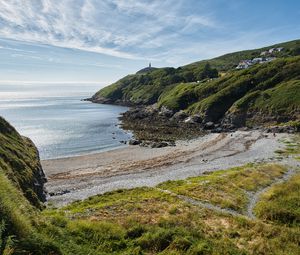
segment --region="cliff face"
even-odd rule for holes
[[[12,183],[17,189],[21,191],[31,204],[37,207],[40,207],[40,202],[44,202],[46,199],[46,193],[44,188],[44,184],[46,181],[45,175],[40,164],[39,154],[35,146],[30,139],[21,136],[7,121],[0,117],[0,170]]]

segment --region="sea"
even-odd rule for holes
[[[0,84],[0,115],[12,124],[21,135],[29,137],[35,144],[39,150],[41,159],[53,159],[94,153],[114,149],[125,145],[120,142],[130,139],[131,133],[120,128],[119,115],[128,109],[125,107],[109,105],[95,104],[81,99],[90,97],[98,90],[100,86],[96,84],[6,84]]]

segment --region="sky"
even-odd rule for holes
[[[128,74],[133,73],[151,63],[154,67],[172,66],[176,67],[200,60],[214,57],[227,53],[247,49],[251,49],[300,38],[300,1],[293,0],[140,0],[0,0],[0,83],[62,83],[69,84],[76,83],[80,84],[93,83],[104,86]]]

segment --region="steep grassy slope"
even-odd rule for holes
[[[157,103],[159,107],[164,106],[174,111],[184,110],[190,114],[200,114],[204,120],[218,122],[226,116],[226,120],[238,125],[244,125],[247,120],[259,112],[260,119],[253,120],[247,123],[255,121],[262,122],[273,120],[281,122],[292,119],[299,119],[299,103],[300,57],[296,57],[300,52],[300,40],[290,42],[255,50],[244,51],[225,55],[211,60],[202,61],[178,68],[161,68],[141,74],[130,75],[99,91],[90,99],[94,102],[133,105],[147,105]],[[247,70],[237,71],[233,69],[241,59],[251,59],[259,56],[262,51],[279,46],[284,47],[283,51],[274,53],[277,59],[269,63],[257,64]],[[218,78],[218,71],[227,73]],[[278,114],[277,119],[271,118]]]
[[[35,230],[34,225],[37,225],[39,221],[38,210],[42,208],[42,203],[45,199],[44,185],[45,179],[40,163],[38,152],[34,145],[30,140],[19,135],[15,129],[8,123],[4,119],[0,117],[0,254],[50,254],[58,249],[50,243]]]
[[[236,72],[218,80],[206,83],[189,92],[197,98],[195,103],[188,104],[187,111],[193,113],[199,113],[204,119],[208,120],[217,121],[227,113],[247,113],[248,111],[259,112],[266,115],[270,114],[297,117],[300,110],[300,90],[299,86],[300,74],[300,57],[292,57],[290,58],[280,59],[270,63],[256,66],[247,70]],[[163,94],[160,100],[160,104],[170,106],[169,102],[173,102],[174,98],[168,99]],[[187,97],[184,94],[183,98]]]
[[[34,205],[38,207],[40,205],[40,201],[45,201],[45,194],[43,185],[46,180],[40,164],[38,151],[32,142],[27,138],[20,136],[14,128],[2,118],[0,117],[0,171],[5,174],[19,190],[21,190],[27,199]]]

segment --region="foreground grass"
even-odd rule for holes
[[[291,156],[298,160],[300,160],[300,135],[298,134],[299,135],[295,135],[291,138],[287,140],[283,140],[282,142],[284,143],[285,147],[286,148],[278,150],[275,152],[279,155],[284,156]]]
[[[83,201],[76,202],[60,209],[50,208],[40,213],[31,209],[21,210],[23,208],[32,208],[25,202],[20,204],[18,200],[23,201],[21,194],[10,186],[5,186],[5,177],[1,182],[1,195],[7,190],[7,199],[2,204],[6,205],[8,211],[15,214],[6,213],[9,226],[18,229],[12,224],[17,224],[25,233],[20,233],[7,239],[3,254],[68,254],[85,254],[202,254],[299,254],[300,230],[298,220],[294,220],[288,225],[283,215],[293,215],[299,220],[299,193],[300,179],[297,175],[282,186],[276,186],[269,191],[277,196],[271,196],[272,200],[266,195],[257,206],[256,212],[259,220],[252,220],[244,216],[233,216],[229,214],[220,213],[187,203],[173,193],[181,194],[186,190],[185,195],[221,205],[243,204],[234,208],[243,212],[244,205],[242,193],[246,191],[255,191],[268,185],[277,178],[281,177],[287,171],[284,167],[271,164],[265,165],[251,165],[207,174],[203,176],[176,182],[167,182],[153,188],[137,188],[129,190],[120,190],[92,197]],[[173,190],[169,194],[161,189]],[[285,204],[285,214],[280,213]],[[271,211],[272,217],[267,217]],[[17,208],[18,203],[22,208]]]
[[[162,189],[169,190],[177,194],[191,197],[204,202],[210,202],[223,208],[227,208],[235,210],[241,213],[245,212],[248,202],[248,192],[254,192],[271,184],[276,178],[279,178],[288,170],[281,166],[272,164],[264,165],[256,165],[250,164],[246,166],[234,168],[226,171],[219,171],[202,176],[199,177],[189,178],[185,180],[167,182],[158,186]]]
[[[52,242],[61,250],[62,254],[299,254],[300,250],[298,245],[300,240],[299,222],[295,222],[291,225],[278,224],[272,221],[267,221],[258,213],[262,220],[251,220],[246,217],[238,217],[220,213],[193,205],[187,203],[172,194],[164,192],[162,188],[181,193],[188,190],[185,194],[201,199],[205,198],[208,202],[223,205],[238,203],[244,205],[233,208],[242,210],[246,203],[238,202],[243,191],[255,191],[270,184],[274,179],[280,177],[286,170],[283,166],[269,165],[249,165],[242,167],[208,174],[202,177],[190,178],[184,181],[163,183],[156,188],[139,188],[128,190],[120,190],[93,197],[83,201],[74,203],[63,208],[45,210],[42,215],[44,223],[38,227],[40,233],[45,236],[50,237]],[[291,205],[287,209],[296,208],[299,201],[299,199],[289,200]],[[300,178],[287,182],[288,187],[292,181],[300,186]],[[271,209],[276,211],[280,206]]]
[[[282,224],[286,224],[292,226],[300,226],[300,174],[296,174],[298,175],[293,176],[290,181],[276,185],[269,190],[261,196],[261,201],[259,201],[255,209],[256,213],[261,219],[270,221]]]

